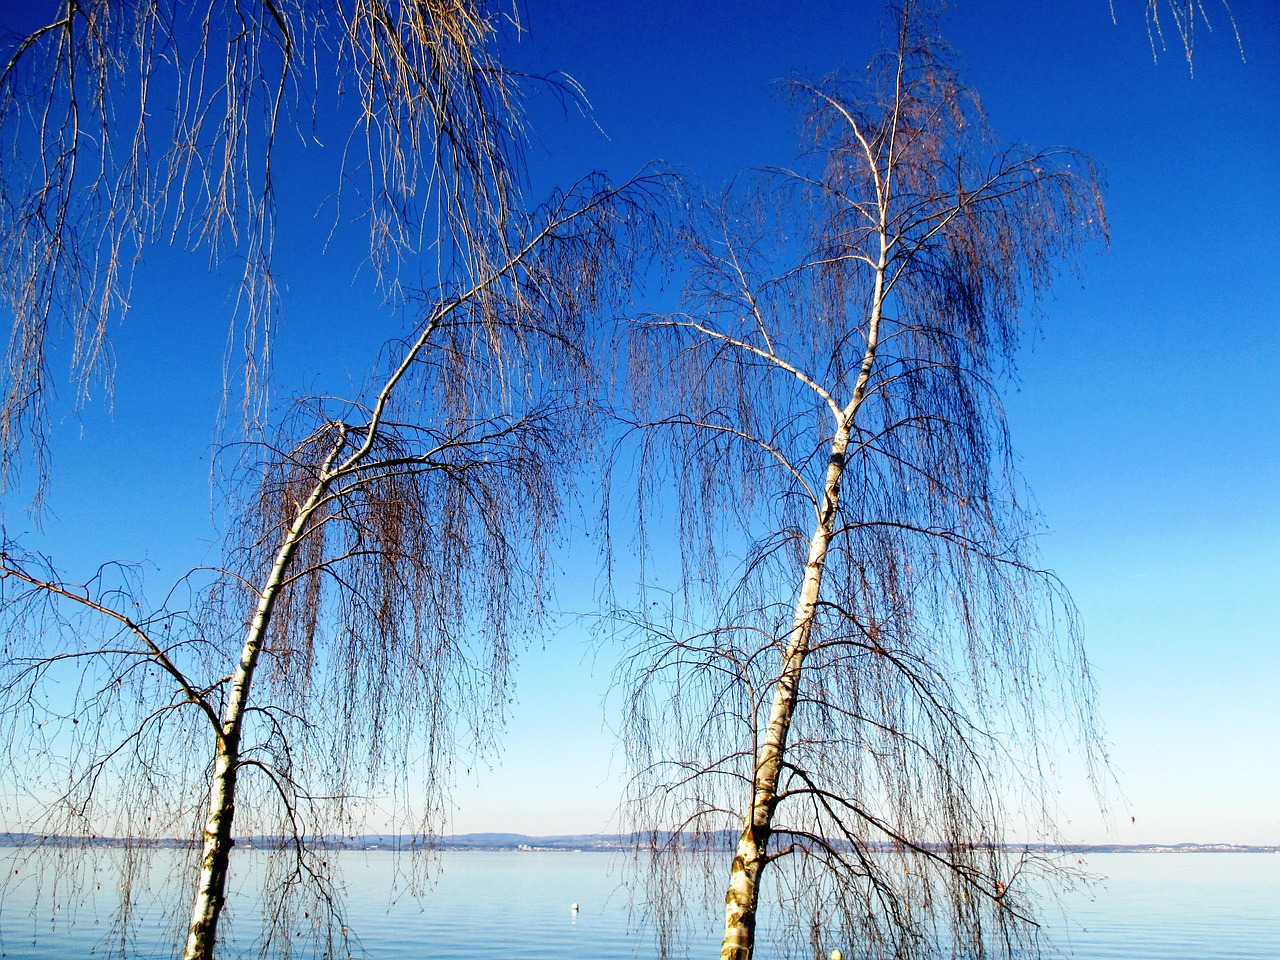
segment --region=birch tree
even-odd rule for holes
[[[145,593],[109,565],[84,585],[59,579],[47,561],[8,543],[0,560],[0,612],[5,640],[0,705],[12,762],[13,793],[39,800],[35,832],[52,837],[156,837],[198,821],[193,907],[183,957],[214,957],[235,834],[279,836],[285,849],[264,908],[264,944],[283,955],[299,944],[332,957],[346,931],[324,853],[310,848],[317,838],[358,833],[371,795],[402,798],[392,820],[423,839],[439,827],[454,749],[485,739],[504,710],[509,670],[517,648],[543,618],[545,551],[556,528],[563,492],[590,437],[592,376],[583,331],[642,242],[644,183],[610,190],[593,177],[541,210],[511,242],[512,257],[494,271],[438,291],[406,338],[389,346],[365,393],[349,400],[314,399],[299,403],[242,474],[254,494],[241,505],[222,568],[195,572],[162,603],[148,607]]]
[[[1033,857],[1010,843],[1051,829],[1054,756],[1064,724],[1089,759],[1097,756],[1089,679],[1068,596],[1036,563],[1031,538],[1036,525],[1013,470],[998,386],[1011,369],[1020,323],[1063,260],[1106,234],[1095,175],[1087,159],[1068,151],[999,146],[987,131],[978,101],[952,71],[928,5],[908,2],[895,9],[894,51],[871,62],[866,81],[796,82],[790,89],[805,112],[800,165],[735,185],[721,201],[705,203],[686,231],[690,273],[680,311],[636,322],[629,345],[642,503],[674,484],[684,588],[669,605],[653,591],[627,620],[640,638],[618,684],[629,696],[627,743],[635,773],[630,811],[653,858],[650,898],[663,922],[684,912],[673,900],[693,866],[733,837],[729,868],[706,881],[725,896],[722,960],[750,960],[769,882],[779,911],[779,950],[818,957],[839,946],[848,957],[1011,956],[1034,944]],[[667,558],[644,537],[640,549],[652,576]]]
[[[127,4],[76,0],[10,40],[0,70],[4,176],[0,181],[0,254],[13,326],[0,420],[0,449],[9,478],[26,462],[45,477],[51,346],[65,330],[73,346],[70,376],[78,385],[106,380],[109,326],[123,314],[146,244],[171,241],[243,269],[236,296],[244,411],[216,471],[216,519],[225,535],[212,566],[195,570],[158,597],[136,568],[113,561],[78,579],[6,536],[0,561],[0,721],[11,761],[0,783],[6,825],[22,825],[51,856],[77,840],[191,838],[189,920],[177,923],[185,958],[216,955],[236,836],[276,837],[258,944],[264,953],[336,956],[348,936],[329,856],[316,842],[385,823],[424,844],[442,825],[455,751],[485,748],[503,716],[513,655],[544,618],[546,555],[591,430],[595,385],[591,323],[625,291],[625,274],[648,242],[650,180],[615,187],[590,176],[531,212],[520,195],[521,122],[512,85],[497,56],[497,16],[469,0],[434,2]],[[361,219],[392,315],[408,317],[402,330],[364,331],[349,323],[342,355],[368,379],[349,395],[271,402],[267,389],[272,318],[281,307],[274,268],[279,141],[287,132],[325,140],[336,127],[335,180],[342,215]],[[127,848],[116,947],[128,954],[132,865],[146,851]]]

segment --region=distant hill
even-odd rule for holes
[[[423,837],[371,834],[342,837],[327,837],[311,840],[313,846],[332,849],[409,851],[423,849],[466,851],[555,851],[616,852],[666,842],[667,836],[593,834],[542,836],[495,832]],[[1084,844],[1031,845],[1032,849],[1048,852],[1077,853],[1280,853],[1280,845],[1254,845],[1222,843],[1129,844],[1107,843]],[[193,845],[191,840],[167,838],[63,837],[24,833],[0,833],[0,847],[67,846],[182,848]],[[273,849],[282,846],[282,838],[263,836],[237,838],[236,845],[242,849]],[[699,846],[709,850],[731,851],[737,839],[731,832],[723,831],[708,838]],[[873,844],[873,849],[891,850],[893,844]]]

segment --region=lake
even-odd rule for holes
[[[349,924],[369,957],[433,960],[576,960],[626,960],[654,956],[653,938],[631,918],[626,891],[619,885],[619,859],[603,853],[485,851],[444,853],[439,859],[433,888],[420,899],[411,894],[401,853],[371,851],[339,853],[347,886]],[[1089,891],[1072,892],[1062,901],[1065,918],[1050,918],[1054,939],[1064,955],[1084,960],[1252,960],[1280,959],[1280,855],[1261,853],[1132,853],[1088,855],[1086,868],[1108,878]],[[9,881],[0,910],[0,956],[17,960],[43,960],[112,955],[111,944],[105,942],[119,898],[104,880],[100,890],[90,878],[88,898],[78,903],[57,887],[37,895],[33,868],[16,861],[14,850],[0,850]],[[130,957],[168,957],[175,938],[144,906],[148,896],[140,894],[136,936]],[[251,941],[256,918],[250,909],[233,918],[237,937],[223,956],[256,955]],[[138,890],[162,891],[174,854],[158,851],[151,875],[138,877]],[[705,937],[689,943],[691,957],[713,957],[719,944],[712,921]],[[247,864],[266,853],[238,851],[239,876],[253,875]],[[69,861],[64,868],[69,872],[81,867]]]

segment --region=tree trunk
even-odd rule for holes
[[[390,393],[420,353],[445,316],[462,301],[457,301],[446,312],[432,316],[403,360],[382,386],[365,431],[364,440],[340,466],[336,461],[347,446],[348,433],[345,424],[335,423],[336,440],[317,471],[317,479],[306,501],[301,504],[278,549],[269,572],[262,587],[231,684],[223,720],[216,734],[216,752],[202,852],[201,868],[183,960],[214,960],[217,926],[225,900],[226,880],[233,841],[232,831],[241,736],[256,667],[267,637],[274,606],[286,581],[287,574],[301,541],[311,532],[312,517],[338,477],[353,472],[372,450]]]
[[[849,418],[845,418],[833,439],[821,504],[799,595],[764,738],[756,756],[751,814],[740,837],[726,894],[725,927],[720,960],[751,960],[754,944],[760,877],[769,859],[768,849],[778,788],[791,722],[799,691],[802,667],[808,650],[828,550],[833,534],[849,436]]]
[[[879,346],[889,248],[883,217],[880,226],[880,249],[872,295],[866,347],[850,404],[839,413],[810,549],[764,737],[757,751],[750,817],[739,840],[726,895],[725,927],[720,960],[751,960],[754,944],[760,877],[770,858],[768,852],[778,788],[792,717],[797,702],[802,670],[807,654],[830,543],[834,535],[842,481],[852,426],[867,393]],[[879,192],[882,214],[888,204],[889,184],[887,177]]]
[[[183,960],[210,960],[214,955],[217,925],[226,899],[226,883],[231,849],[234,843],[231,831],[234,815],[234,802],[239,759],[237,746],[231,745],[220,735],[210,793],[209,813],[204,830],[200,873]]]
[[[223,721],[216,735],[216,754],[211,784],[208,815],[204,831],[200,873],[183,960],[214,960],[217,926],[226,898],[226,883],[231,850],[234,845],[232,831],[235,809],[235,795],[240,757],[240,740],[256,667],[267,635],[273,609],[299,544],[308,531],[310,520],[333,480],[332,463],[341,449],[345,433],[340,433],[339,440],[322,466],[319,477],[306,502],[301,505],[278,551],[260,594],[231,683]]]

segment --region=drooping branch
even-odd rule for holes
[[[37,466],[36,500],[43,494],[49,391],[66,375],[82,401],[100,384],[109,391],[114,362],[108,340],[111,325],[128,310],[135,272],[148,245],[165,244],[206,253],[215,264],[236,264],[239,271],[226,382],[241,381],[243,416],[259,427],[266,414],[271,331],[280,303],[274,251],[278,233],[277,160],[289,130],[306,131],[315,150],[331,152],[338,217],[368,222],[368,254],[389,297],[399,297],[404,260],[426,249],[480,278],[507,259],[511,216],[519,207],[521,123],[516,96],[497,54],[499,16],[473,0],[381,0],[179,4],[77,0],[25,35],[0,37],[0,129],[5,176],[0,181],[0,297],[13,320],[0,392],[0,483],[28,459]],[[69,370],[51,370],[45,358],[62,329],[71,333]],[[353,87],[359,110],[344,108],[343,94]]]

